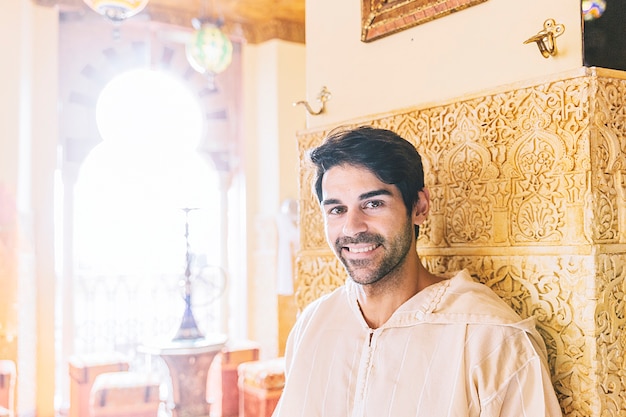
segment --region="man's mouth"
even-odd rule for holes
[[[377,248],[380,244],[370,244],[372,245],[354,247],[350,246],[345,246],[342,248],[352,253],[364,253],[372,251]]]

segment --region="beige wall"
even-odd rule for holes
[[[55,9],[36,7],[28,0],[8,1],[0,15],[0,46],[3,52],[3,64],[0,69],[0,180],[0,218],[13,223],[0,223],[0,284],[4,308],[0,310],[0,355],[17,361],[19,376],[17,391],[17,410],[21,416],[37,415],[43,417],[54,416],[54,347],[52,342],[54,333],[54,298],[55,284],[52,239],[52,189],[56,156],[56,121],[57,55],[56,50],[57,14]]]
[[[0,286],[1,290],[0,303],[0,358],[17,361],[18,351],[18,310],[17,305],[18,277],[18,249],[17,200],[18,178],[19,143],[16,139],[20,136],[19,108],[17,104],[21,102],[19,76],[22,65],[22,45],[20,41],[12,42],[14,30],[19,30],[23,8],[19,2],[11,2],[0,15],[0,46],[3,52],[3,64],[0,68],[0,134]]]
[[[370,43],[361,42],[360,1],[315,0],[306,2],[307,75],[306,86],[308,99],[313,102],[322,85],[326,85],[332,94],[326,114],[307,118],[309,127],[331,125],[347,120],[404,108],[439,102],[502,85],[560,72],[582,66],[582,50],[580,0],[527,0],[523,1],[491,0]],[[522,43],[543,28],[543,22],[550,17],[565,25],[565,33],[557,39],[559,54],[548,59],[543,58],[535,45]]]
[[[36,326],[36,345],[36,400],[38,417],[54,416],[54,401],[56,373],[55,364],[56,350],[44,341],[54,340],[55,330],[55,310],[56,300],[49,295],[55,294],[59,283],[54,264],[54,213],[50,208],[54,206],[54,179],[57,161],[57,145],[58,119],[57,115],[58,79],[58,52],[57,37],[49,35],[58,33],[58,18],[56,10],[52,8],[34,7],[33,57],[32,112],[34,122],[32,128],[32,150],[31,157],[33,217],[33,248],[36,254],[35,281],[37,296],[35,315],[37,321]]]
[[[261,343],[261,358],[270,358],[278,355],[278,300],[276,290],[276,268],[277,246],[276,219],[282,201],[287,198],[297,198],[298,188],[298,164],[296,132],[305,128],[305,114],[302,108],[294,108],[291,104],[304,96],[305,50],[303,45],[276,40],[257,45],[247,45],[243,50],[245,163],[248,180],[246,195],[247,242],[248,310],[248,337]]]

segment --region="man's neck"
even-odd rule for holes
[[[370,328],[375,329],[383,325],[393,314],[399,307],[416,294],[428,286],[440,281],[441,277],[436,276],[426,270],[418,259],[414,268],[409,268],[405,271],[396,271],[394,275],[387,276],[374,284],[360,286],[358,292],[357,299],[362,315]]]

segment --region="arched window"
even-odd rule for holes
[[[199,105],[183,84],[163,73],[149,70],[134,70],[115,77],[103,90],[98,100],[97,121],[103,141],[91,151],[82,165],[74,191],[74,278],[73,288],[74,310],[74,354],[117,350],[132,357],[138,345],[153,339],[173,337],[182,318],[184,307],[182,282],[189,257],[193,293],[192,300],[194,315],[202,333],[225,332],[219,296],[225,283],[225,276],[220,266],[223,248],[219,235],[223,203],[217,173],[210,162],[203,159],[196,151],[202,130],[202,119]]]

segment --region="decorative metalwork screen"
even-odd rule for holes
[[[156,276],[134,275],[77,275],[74,287],[75,313],[74,339],[75,353],[79,354],[116,351],[126,354],[130,357],[134,357],[138,346],[152,340],[168,340],[173,337],[181,321],[185,306],[182,289],[180,283],[183,278],[182,274],[165,274]],[[219,282],[195,282],[193,312],[200,329],[206,334],[212,332],[223,332],[221,326],[223,322],[221,302],[209,302],[218,298],[222,291]]]

